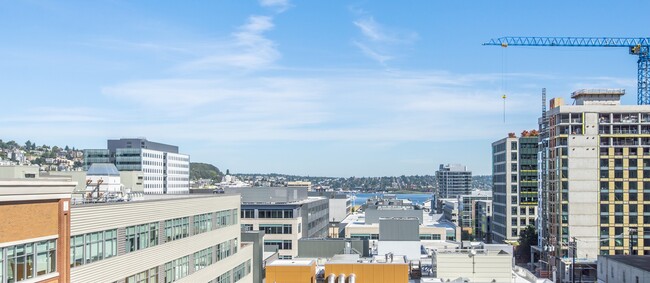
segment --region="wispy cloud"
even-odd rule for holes
[[[369,16],[352,21],[354,25],[357,26],[364,36],[371,41],[375,42],[390,43],[411,43],[418,39],[418,34],[414,32],[408,31],[400,31],[396,29],[391,29],[387,28],[376,22],[374,18]]]
[[[364,14],[352,23],[358,28],[362,35],[359,39],[353,40],[353,44],[360,49],[363,54],[383,65],[388,61],[396,57],[393,54],[398,46],[411,44],[419,38],[416,32],[401,30],[393,28],[389,28],[377,22],[374,18],[363,13]]]
[[[288,0],[260,0],[259,2],[261,6],[266,7],[272,8],[281,13],[288,9],[290,6],[290,4]]]
[[[362,43],[353,40],[353,44],[359,48],[362,52],[363,54],[372,59],[379,62],[379,63],[383,64],[387,61],[391,59],[392,59],[392,57],[387,55],[381,54],[369,47]]]
[[[181,69],[188,71],[222,69],[225,67],[233,67],[245,69],[259,69],[268,67],[280,58],[280,54],[276,49],[276,44],[271,40],[265,37],[264,33],[274,28],[273,18],[266,16],[260,16],[254,15],[249,17],[246,23],[238,28],[238,30],[231,35],[232,42],[224,42],[213,50],[211,54],[207,55],[183,65]]]

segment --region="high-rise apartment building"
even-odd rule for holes
[[[548,170],[544,174],[548,176],[545,193],[547,212],[542,243],[552,265],[558,266],[561,259],[570,255],[570,248],[575,247],[577,258],[596,259],[597,255],[632,254],[650,254],[650,105],[620,105],[620,97],[625,94],[623,89],[597,89],[593,90],[580,90],[573,93],[574,105],[564,105],[558,100],[553,100],[547,113],[548,121]]]
[[[184,154],[180,154],[177,146],[170,145],[159,143],[149,141],[143,138],[131,139],[108,140],[107,145],[107,149],[88,149],[84,150],[84,168],[87,170],[93,163],[112,163],[116,165],[119,171],[141,171],[143,176],[143,189],[145,194],[185,194],[189,193],[189,171],[190,157]]]
[[[441,164],[438,171],[436,171],[436,177],[438,188],[438,196],[441,198],[454,198],[460,195],[469,194],[471,191],[472,179],[472,175],[471,171],[468,171],[466,166],[463,166],[459,164],[449,164],[445,165]]]
[[[492,227],[493,241],[498,242],[516,242],[521,231],[529,225],[535,226],[535,221],[537,214],[538,195],[537,168],[538,135],[535,131],[531,133],[524,131],[522,136],[518,137],[511,133],[508,137],[492,143],[493,171],[493,208]]]

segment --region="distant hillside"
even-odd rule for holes
[[[218,168],[211,164],[203,163],[199,163],[192,162],[190,165],[190,180],[205,179],[211,179],[219,182],[224,175]]]

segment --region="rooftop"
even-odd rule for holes
[[[650,256],[636,255],[606,255],[602,257],[622,263],[628,265],[641,269],[645,271],[650,271]]]
[[[314,264],[316,260],[312,259],[299,259],[285,260],[279,259],[267,264],[267,268],[269,266],[310,266]]]

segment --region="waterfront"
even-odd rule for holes
[[[408,199],[417,204],[423,204],[426,200],[431,199],[432,194],[395,194],[398,199]],[[365,203],[367,199],[376,196],[383,196],[385,193],[356,193],[354,198],[353,205],[361,205]]]

